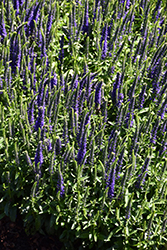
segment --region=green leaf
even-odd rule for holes
[[[121,227],[117,228],[115,228],[115,229],[111,231],[107,239],[103,240],[106,242],[110,241],[111,237],[115,234],[121,230]]]
[[[9,213],[9,209],[10,203],[9,201],[8,204],[7,202],[4,208],[4,211],[7,217]]]
[[[129,198],[128,195],[129,197],[128,189],[126,189],[125,196],[125,207],[127,207]]]
[[[4,139],[2,136],[0,139],[0,149],[4,147],[3,143]]]
[[[55,222],[55,215],[52,214],[50,218],[50,223],[49,224],[51,228]]]
[[[94,241],[97,242],[97,235],[95,229],[93,229],[93,233]]]
[[[99,235],[98,233],[98,239],[104,241],[105,238],[106,240],[106,236],[100,233]]]
[[[89,233],[87,231],[86,233],[82,233],[80,236],[80,238],[85,239],[89,237]]]
[[[64,238],[67,234],[67,230],[64,230],[62,234],[61,234],[59,238],[60,240]]]

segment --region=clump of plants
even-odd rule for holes
[[[14,222],[19,212],[22,216],[27,234],[33,234],[38,231],[43,234],[57,234],[64,245],[63,249],[125,249],[160,249],[167,240],[167,133],[167,20],[167,1],[120,0],[114,1],[89,0],[73,1],[53,1],[5,0],[0,2],[0,196],[0,219],[7,215]]]

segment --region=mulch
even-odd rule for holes
[[[21,216],[17,216],[16,222],[12,222],[9,218],[9,217],[5,216],[4,218],[0,220],[0,250],[52,250],[61,250],[62,246],[62,244],[56,236],[46,236],[39,233],[34,234],[36,235],[31,236],[27,236],[24,229],[23,224],[23,220],[22,222]]]

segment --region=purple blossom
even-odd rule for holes
[[[102,105],[102,114],[104,118],[103,121],[105,124],[107,121],[107,103],[104,99],[104,101]]]
[[[161,129],[162,133],[163,133],[167,132],[167,120],[164,120],[163,124],[161,125]]]
[[[147,84],[145,83],[142,88],[142,90],[139,96],[139,106],[141,110],[143,107],[144,102],[145,98],[144,95],[145,97],[146,87],[147,89]]]
[[[3,5],[2,8],[0,18],[0,34],[1,40],[0,40],[2,43],[4,39],[7,35],[7,34],[5,26],[4,15]]]
[[[64,180],[61,171],[60,173],[60,169],[58,175],[58,179],[57,188],[59,192],[60,190],[60,196],[63,197],[65,193],[64,182]]]
[[[107,55],[107,43],[108,31],[108,27],[106,23],[105,28],[105,33],[104,38],[104,42],[102,50],[102,59],[104,59]]]
[[[44,94],[44,86],[45,86],[48,79],[46,78],[45,80],[41,80],[43,81],[41,82],[38,90],[37,103],[38,107],[42,106],[44,102],[45,97]]]
[[[20,7],[21,6],[22,6],[25,0],[19,0]]]
[[[97,85],[95,95],[95,103],[96,107],[99,105],[101,105],[101,93],[102,81]]]
[[[109,155],[108,153],[108,158],[109,160],[113,152],[115,155],[116,150],[116,146],[118,137],[118,133],[117,130],[112,130],[114,131],[113,134],[113,136],[111,132],[110,138],[111,136],[112,135],[112,140],[110,141],[109,139],[108,146],[108,151]]]
[[[20,36],[15,37],[15,34],[14,34],[11,39],[10,42],[10,61],[11,61],[10,65],[12,69],[12,73],[16,74],[16,68],[20,69],[21,57],[21,45]]]
[[[166,100],[163,102],[161,107],[159,111],[158,110],[158,115],[162,117],[160,118],[163,119],[165,114],[167,110],[166,111],[167,107],[167,97]]]
[[[142,42],[141,37],[137,45],[137,47],[135,53],[133,57],[133,63],[135,63],[137,58],[137,55],[140,54],[141,42]]]
[[[44,125],[44,120],[45,110],[45,106],[40,106],[38,110],[38,115],[34,128],[35,132],[36,130],[37,132],[40,127],[42,129]]]
[[[150,161],[150,157],[147,157],[145,160],[144,164],[141,171],[141,175],[140,173],[139,175],[136,182],[136,186],[137,188],[141,188],[141,184],[144,184],[146,175],[147,175],[148,168]]]
[[[57,86],[57,76],[55,72],[54,75],[52,71],[51,77],[52,75],[51,82],[51,89],[52,89],[55,87],[53,86]]]
[[[117,106],[118,103],[118,96],[120,91],[121,81],[121,77],[119,71],[116,76],[116,79],[114,83],[112,92],[111,93],[111,97],[114,105],[115,103]]]
[[[161,156],[165,151],[167,154],[166,149],[167,151],[167,142],[165,138],[162,140],[160,151],[159,149],[159,156]],[[166,136],[166,133],[165,134]]]
[[[28,111],[28,119],[31,126],[34,122],[34,101],[33,101],[29,104]]]
[[[52,145],[50,139],[47,139],[47,147],[48,151],[51,151],[52,149]]]
[[[89,9],[88,0],[85,1],[85,6],[84,21],[82,29],[84,35],[86,32],[88,36],[89,30],[89,20],[88,22],[89,18],[89,14],[88,11]]]
[[[93,25],[96,18],[98,22],[100,20],[98,18],[99,14],[100,4],[100,0],[96,0],[95,5],[95,7],[93,19]],[[97,12],[97,16],[96,14]]]
[[[79,113],[79,85],[76,89],[74,97],[74,99],[72,107],[77,114]]]
[[[131,33],[132,29],[131,31],[132,28],[132,24],[134,23],[135,16],[133,8],[132,10],[130,18],[130,21],[128,33]]]
[[[85,80],[85,83],[86,87],[85,85],[86,95],[87,100],[88,102],[91,92],[91,82],[90,75],[88,75]]]
[[[1,76],[0,78],[0,90],[2,90],[3,88],[3,84]],[[2,93],[4,92],[0,91],[0,94],[4,94]]]
[[[73,88],[73,89],[77,89],[79,81],[78,80],[78,74],[77,74],[74,81]]]
[[[46,36],[48,37],[50,33],[52,25],[52,21],[53,17],[51,9],[48,16],[47,25]]]
[[[28,10],[28,7],[26,11],[25,22],[28,22],[26,26],[25,27],[26,36],[28,37],[30,32],[29,33],[30,23],[33,19],[34,8],[35,8],[33,4]]]
[[[38,46],[41,47],[42,45],[43,39],[41,30],[43,30],[43,25],[42,27],[43,19],[43,15],[40,15],[39,20],[38,29],[37,34],[38,32],[37,37],[38,37],[37,42]]]
[[[159,119],[158,117],[156,121],[156,122],[151,132],[151,138],[150,139],[151,143],[156,144],[156,138],[159,125],[160,120]]]
[[[133,125],[134,112],[135,98],[136,97],[133,97],[130,102],[129,105],[129,110],[126,116],[125,122],[127,129],[130,125],[131,128]]]
[[[63,50],[64,42],[64,35],[61,36],[60,45],[60,49],[59,58],[61,65],[63,63],[64,55],[64,48]]]
[[[112,129],[110,136],[108,140],[109,141],[113,138],[115,133],[115,129]]]
[[[114,196],[114,192],[115,184],[115,169],[116,168],[112,167],[111,171],[110,171],[108,179],[107,178],[106,188],[109,187],[108,192],[108,196],[111,200]]]
[[[125,148],[124,146],[119,156],[118,161],[116,165],[116,172],[119,174],[117,175],[119,179],[120,177],[121,169],[124,157]]]
[[[35,161],[36,173],[38,173],[37,169],[38,163],[39,165],[39,174],[40,176],[41,172],[40,168],[43,162],[43,158],[42,145],[42,141],[40,141],[37,148],[35,156],[35,160],[34,158]]]
[[[117,104],[118,108],[120,108],[122,103],[123,103],[124,97],[123,93],[120,93],[118,97],[118,103]]]
[[[138,82],[138,80],[140,80],[138,76],[137,75],[131,87],[128,92],[129,100],[128,98],[129,101],[134,97],[135,91],[136,86]]]
[[[55,150],[56,152],[55,153],[56,155],[60,154],[61,148],[62,148],[61,143],[61,141],[60,136],[56,141],[56,145]]]
[[[34,22],[38,23],[37,22],[40,14],[40,11],[41,3],[39,3],[41,2],[37,3],[36,7],[34,7],[32,18],[30,19],[28,24],[29,26],[29,31],[32,35],[32,33],[34,29]]]
[[[16,15],[20,14],[19,13],[19,6],[20,8],[19,4],[19,0],[13,0],[13,6],[16,11]]]
[[[128,9],[130,5],[130,0],[125,0],[120,0],[120,5],[121,3],[124,4],[125,2],[126,1],[126,8]]]
[[[153,20],[155,16],[155,13],[157,13],[156,16],[155,21],[157,21],[160,15],[160,11],[161,3],[163,1],[159,0],[158,0],[156,4],[156,6],[152,15]]]
[[[86,132],[84,132],[81,142],[78,153],[77,158],[78,165],[79,164],[81,164],[83,160],[86,153],[86,149],[87,137]]]
[[[64,144],[66,145],[67,144],[69,140],[68,135],[68,123],[66,117],[64,120],[63,133]]]
[[[90,124],[90,120],[92,111],[90,111],[90,112],[86,114],[85,125],[86,126],[89,122]]]
[[[153,89],[154,98],[153,100],[155,100],[155,99],[157,96],[157,95],[160,91],[159,83],[158,81],[160,76],[162,63],[161,62],[159,58],[158,61],[155,63],[153,67],[152,66],[148,75],[148,77],[152,79],[152,83]]]
[[[118,113],[116,117],[116,124],[120,127],[122,123],[123,113],[123,106],[120,105],[120,107],[118,111]]]
[[[42,35],[41,51],[41,57],[40,55],[41,59],[44,58],[45,60],[46,65],[48,66],[48,59],[46,51],[46,40],[44,36]]]

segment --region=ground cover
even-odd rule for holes
[[[21,216],[27,237],[37,233],[52,237],[56,235],[62,244],[62,249],[129,249],[161,249],[167,241],[167,147],[167,56],[167,43],[166,39],[167,27],[167,1],[122,0],[114,1],[58,1],[48,0],[42,1],[3,0],[0,4],[0,146],[0,219],[5,222],[7,215],[13,223]]]

